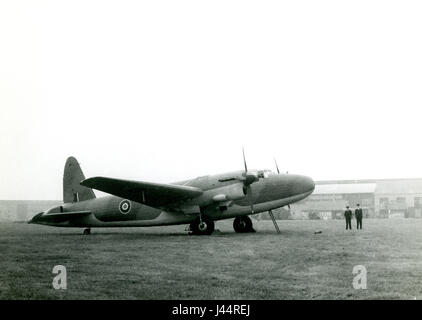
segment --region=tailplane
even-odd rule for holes
[[[80,182],[85,179],[84,175],[77,160],[73,157],[69,157],[65,164],[63,179],[63,203],[69,203],[82,201],[96,198],[96,197],[92,189],[84,186],[80,185]]]

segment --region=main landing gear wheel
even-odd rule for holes
[[[86,235],[90,235],[91,233],[91,229],[90,228],[86,228],[85,230],[84,228],[83,234]]]
[[[251,233],[256,232],[253,228],[253,224],[251,219],[247,216],[243,216],[241,217],[237,217],[234,219],[233,226],[235,232],[240,233]]]
[[[202,215],[202,219],[198,216],[190,225],[190,229],[193,235],[209,235],[213,233],[215,226],[214,221],[208,217],[204,215]]]

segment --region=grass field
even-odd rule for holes
[[[0,223],[0,299],[416,299],[422,299],[422,219],[406,219],[372,220],[364,220],[364,230],[344,231],[344,221],[278,221],[282,235],[276,234],[270,221],[255,222],[256,234],[237,234],[232,231],[231,220],[217,222],[216,227],[221,231],[211,236],[188,236],[183,226],[115,229],[94,229],[90,236],[81,236],[81,229],[67,229],[15,223]],[[367,269],[367,290],[355,290],[352,285],[353,277],[352,270],[355,265],[364,265]],[[53,290],[53,265],[64,265],[67,269],[67,290]],[[313,233],[320,230],[320,234]]]

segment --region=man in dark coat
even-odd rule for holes
[[[362,222],[363,214],[362,209],[361,209],[359,204],[357,204],[357,208],[355,210],[355,216],[357,223],[357,229],[362,229]]]
[[[346,221],[346,230],[350,229],[350,230],[352,229],[351,224],[352,216],[352,212],[349,208],[349,206],[346,206],[346,210],[344,214]]]

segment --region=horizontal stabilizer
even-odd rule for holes
[[[42,213],[37,215],[29,222],[31,223],[46,222],[62,222],[67,221],[85,216],[90,214],[92,212],[90,211],[74,211],[74,212],[52,213],[46,213],[48,214]]]
[[[201,195],[203,192],[200,188],[179,185],[155,183],[147,182],[126,180],[103,177],[92,177],[81,182],[81,185],[95,189],[123,198],[127,199],[153,207],[159,208],[166,207],[177,202],[193,198]]]

